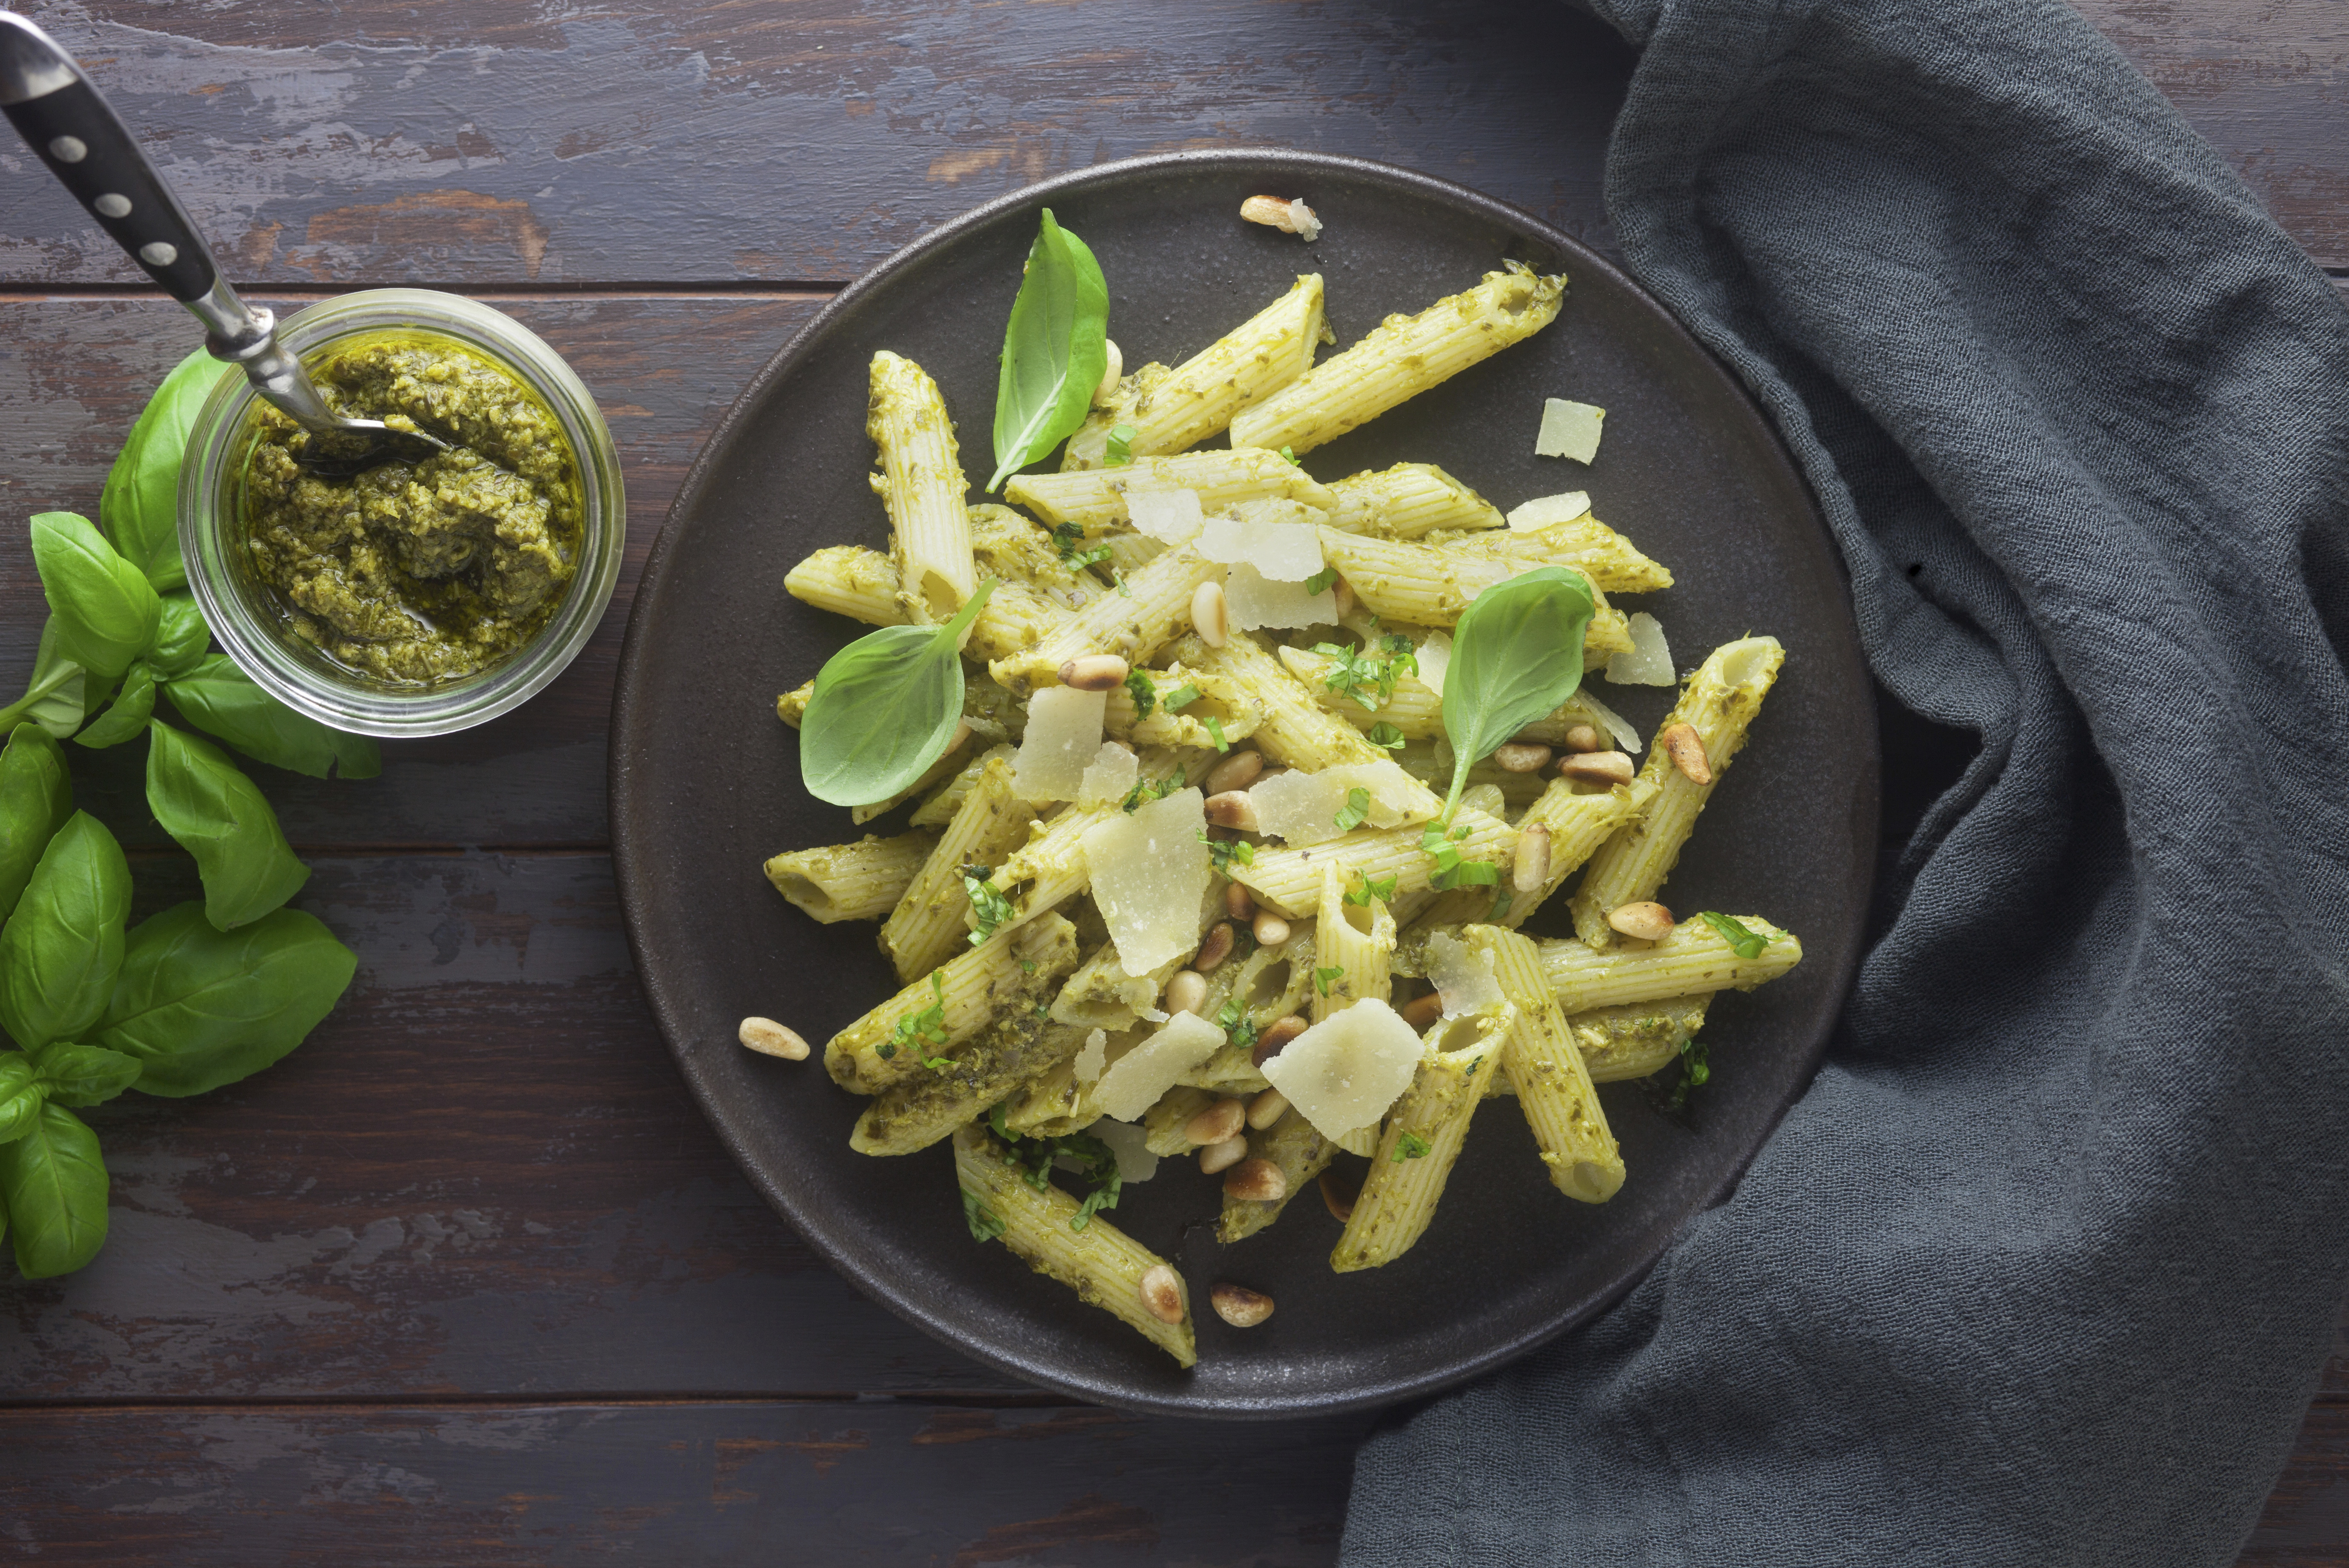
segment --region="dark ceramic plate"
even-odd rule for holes
[[[1294,154],[1209,153],[1133,160],[1053,181],[983,207],[915,243],[840,295],[743,393],[687,479],[638,589],[618,686],[610,776],[619,884],[641,978],[689,1086],[753,1183],[848,1278],[916,1325],[1018,1377],[1127,1408],[1246,1418],[1369,1406],[1430,1392],[1497,1366],[1596,1314],[1633,1284],[1687,1217],[1721,1199],[1813,1072],[1854,968],[1874,861],[1878,773],[1873,709],[1840,570],[1802,483],[1756,407],[1654,301],[1587,250],[1521,212],[1451,184],[1368,163]],[[1226,1277],[1273,1295],[1277,1315],[1246,1332],[1198,1314],[1199,1365],[1184,1373],[1127,1327],[967,1233],[946,1147],[895,1161],[855,1156],[845,1140],[864,1101],[831,1086],[817,1061],[792,1064],[748,1053],[733,1038],[743,1016],[777,1016],[818,1044],[895,988],[868,924],[816,925],[776,896],[759,869],[771,853],[855,837],[846,816],[800,789],[794,739],[771,706],[862,629],[786,596],[786,570],[820,545],[886,541],[864,426],[868,359],[886,346],[931,371],[959,422],[965,468],[984,481],[1000,332],[1042,205],[1092,246],[1112,288],[1111,330],[1130,365],[1178,362],[1318,267],[1340,343],[1469,284],[1508,256],[1570,275],[1567,304],[1552,327],[1309,457],[1319,478],[1408,459],[1437,462],[1501,504],[1588,487],[1601,515],[1675,571],[1681,585],[1632,603],[1660,615],[1682,665],[1748,630],[1775,634],[1791,651],[1781,682],[1664,894],[1675,908],[1764,912],[1803,936],[1806,961],[1785,981],[1717,1002],[1707,1026],[1713,1075],[1684,1122],[1660,1117],[1632,1083],[1601,1090],[1630,1174],[1613,1202],[1586,1207],[1548,1186],[1522,1119],[1506,1100],[1482,1111],[1432,1230],[1386,1269],[1339,1277],[1325,1263],[1338,1227],[1311,1193],[1265,1233],[1228,1249],[1212,1239],[1219,1185],[1181,1160],[1127,1193],[1113,1221],[1181,1266],[1195,1293]],[[1610,411],[1595,468],[1531,455],[1544,396],[1571,396]],[[1328,228],[1313,246],[1235,218],[1241,199],[1260,191],[1307,197]],[[1650,734],[1670,694],[1600,684],[1599,693]]]

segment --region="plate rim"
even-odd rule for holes
[[[688,465],[636,582],[615,681],[606,757],[607,811],[614,873],[632,965],[647,1006],[694,1102],[743,1178],[837,1275],[924,1334],[988,1367],[1035,1386],[1131,1413],[1202,1419],[1281,1420],[1371,1411],[1433,1396],[1495,1371],[1604,1315],[1647,1278],[1691,1220],[1723,1203],[1816,1077],[1866,953],[1867,910],[1880,879],[1881,740],[1873,703],[1862,706],[1866,734],[1860,736],[1863,898],[1856,941],[1830,978],[1836,1006],[1752,1146],[1700,1194],[1684,1217],[1606,1289],[1583,1298],[1552,1320],[1484,1346],[1441,1370],[1397,1377],[1340,1393],[1238,1401],[1166,1396],[1111,1385],[982,1345],[932,1320],[917,1301],[897,1293],[800,1209],[793,1193],[763,1173],[719,1113],[649,954],[642,911],[647,851],[630,840],[638,777],[624,742],[632,730],[643,666],[638,652],[672,548],[721,458],[729,454],[770,388],[800,367],[833,322],[908,268],[1002,214],[1059,195],[1148,176],[1204,171],[1280,171],[1358,178],[1475,211],[1557,248],[1581,272],[1600,273],[1644,308],[1656,324],[1718,372],[1804,510],[1839,580],[1857,647],[1849,567],[1776,423],[1733,371],[1640,284],[1583,242],[1515,204],[1451,181],[1372,160],[1288,148],[1185,150],[1112,160],[1020,187],[963,212],[903,245],[834,294],[742,387]],[[1860,672],[1873,683],[1862,649]]]

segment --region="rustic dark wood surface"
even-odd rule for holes
[[[597,391],[620,441],[631,500],[630,568],[600,634],[570,673],[519,714],[459,738],[388,747],[381,779],[341,785],[258,770],[316,877],[302,899],[360,953],[353,995],[300,1053],[248,1082],[190,1102],[128,1097],[95,1112],[116,1179],[109,1249],[68,1281],[0,1284],[0,1539],[24,1557],[86,1563],[570,1563],[626,1553],[661,1563],[1330,1563],[1361,1420],[1230,1429],[1131,1418],[1018,1389],[863,1301],[755,1200],[685,1096],[635,987],[604,851],[603,745],[628,589],[686,466],[736,389],[843,283],[936,222],[1050,171],[1166,147],[1285,144],[1371,156],[1466,181],[1608,248],[1598,152],[1631,58],[1603,28],[1545,4],[987,5],[954,0],[703,0],[687,5],[483,5],[471,0],[273,0],[201,6],[94,0],[32,8],[101,78],[218,240],[225,265],[280,306],[369,283],[416,282],[488,296],[544,334]],[[195,340],[13,141],[0,150],[0,514],[94,507],[106,463],[150,387]],[[2349,284],[2349,12],[2333,0],[2091,0],[2083,8],[2234,162],[2287,229]],[[2349,1336],[2343,1337],[2245,1562],[2349,1565]],[[80,795],[133,845],[141,913],[189,894],[193,870],[146,817],[131,756],[75,750]],[[1898,713],[1888,714],[1888,826],[1896,832],[1963,751]],[[0,672],[26,668],[43,610],[26,552],[0,549]]]

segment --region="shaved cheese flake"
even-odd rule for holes
[[[1505,562],[1485,559],[1467,558],[1451,562],[1454,574],[1460,583],[1466,599],[1472,601],[1485,591],[1529,568]]]
[[[1250,564],[1267,582],[1300,583],[1320,572],[1325,564],[1318,531],[1310,521],[1268,520],[1264,513],[1277,510],[1292,517],[1312,515],[1295,503],[1283,503],[1278,508],[1249,504],[1206,520],[1195,544],[1200,553],[1208,560],[1231,565]]]
[[[1268,581],[1256,567],[1246,563],[1230,566],[1225,586],[1230,624],[1234,629],[1297,628],[1338,624],[1333,592],[1309,593],[1302,583]]]
[[[1139,779],[1138,758],[1131,749],[1116,741],[1104,741],[1082,774],[1077,798],[1081,806],[1122,801]]]
[[[1191,950],[1199,938],[1199,912],[1210,877],[1210,859],[1203,837],[1206,826],[1200,789],[1189,787],[1128,814],[1117,811],[1084,831],[1081,840],[1092,895],[1127,975],[1141,975]]]
[[[1122,1182],[1132,1183],[1148,1181],[1154,1173],[1161,1161],[1146,1148],[1148,1134],[1144,1130],[1127,1121],[1103,1118],[1085,1130],[1107,1145],[1115,1158]]]
[[[1507,514],[1508,526],[1512,531],[1533,531],[1588,517],[1591,511],[1591,502],[1587,492],[1578,490],[1530,500]]]
[[[1130,1123],[1146,1112],[1181,1077],[1213,1055],[1226,1042],[1226,1031],[1186,1011],[1174,1016],[1157,1032],[1140,1042],[1105,1070],[1093,1089],[1093,1101],[1105,1115]]]
[[[1439,696],[1443,696],[1444,676],[1452,658],[1454,645],[1451,634],[1435,631],[1418,645],[1414,655],[1418,668],[1418,679]]]
[[[1102,1076],[1106,1065],[1107,1034],[1102,1028],[1094,1028],[1089,1034],[1083,1046],[1073,1059],[1073,1075],[1075,1081],[1081,1084],[1092,1084]]]
[[[1488,950],[1477,952],[1447,932],[1437,932],[1429,938],[1425,950],[1426,976],[1436,987],[1442,998],[1444,1014],[1447,1018],[1475,1013],[1507,1000],[1494,974],[1494,954]]]
[[[1414,796],[1410,776],[1393,760],[1381,760],[1371,763],[1347,765],[1313,771],[1292,769],[1260,780],[1247,791],[1256,807],[1261,832],[1299,847],[1341,838],[1335,818],[1354,789],[1363,789],[1369,796],[1368,827],[1390,828],[1401,825],[1409,816],[1403,805]]]
[[[1548,457],[1568,457],[1588,465],[1594,459],[1600,442],[1605,409],[1590,405],[1557,398],[1546,399],[1543,417],[1535,449],[1536,455]]]
[[[1130,521],[1136,531],[1176,547],[1187,542],[1201,533],[1204,520],[1200,498],[1194,490],[1139,485],[1124,492]]]
[[[1586,684],[1577,695],[1576,700],[1601,722],[1626,753],[1636,753],[1641,749],[1639,733],[1628,720],[1596,696]]]
[[[1642,612],[1629,616],[1628,633],[1633,646],[1627,652],[1617,652],[1609,657],[1604,673],[1610,683],[1669,686],[1678,684],[1671,655],[1661,624],[1653,615]]]
[[[1364,998],[1305,1030],[1262,1066],[1266,1078],[1324,1138],[1339,1139],[1378,1121],[1412,1083],[1424,1051],[1419,1036],[1382,1000]]]
[[[1021,798],[1032,801],[1071,800],[1079,798],[1088,767],[1095,761],[1101,748],[1107,694],[1102,691],[1081,691],[1063,686],[1040,689],[1030,699],[1027,725],[1021,744],[1013,760],[1013,789]]]

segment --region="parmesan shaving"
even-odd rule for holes
[[[1266,581],[1299,583],[1322,570],[1325,563],[1317,527],[1310,521],[1296,520],[1327,514],[1312,513],[1293,501],[1247,502],[1206,521],[1195,545],[1205,558],[1222,563],[1252,565]]]
[[[1073,800],[1080,796],[1088,767],[1095,760],[1101,748],[1107,693],[1056,686],[1038,691],[1030,700],[1027,724],[1021,745],[1013,760],[1013,789],[1021,798],[1032,801]]]
[[[1199,939],[1199,912],[1211,875],[1200,789],[1189,788],[1140,807],[1134,813],[1113,812],[1083,832],[1081,843],[1092,894],[1126,975],[1140,976],[1191,950]]]
[[[1519,531],[1536,531],[1564,522],[1572,521],[1589,517],[1592,504],[1587,492],[1578,490],[1530,500],[1507,514],[1508,528]]]
[[[1371,763],[1345,765],[1310,772],[1293,769],[1260,780],[1247,791],[1257,810],[1260,831],[1297,847],[1327,841],[1343,836],[1335,820],[1353,789],[1364,789],[1369,798],[1365,824],[1375,829],[1399,826],[1410,816],[1405,805],[1414,795],[1410,776],[1395,762],[1384,759]]]
[[[1430,936],[1425,948],[1426,977],[1435,985],[1442,998],[1444,1014],[1447,1018],[1475,1013],[1507,1000],[1494,974],[1494,954],[1488,950],[1476,952],[1448,932],[1438,932]]]
[[[1612,654],[1605,668],[1606,677],[1610,683],[1669,686],[1678,684],[1671,658],[1661,623],[1652,615],[1641,611],[1629,617],[1628,631],[1632,645],[1629,651]]]
[[[1243,563],[1229,567],[1225,587],[1230,625],[1235,629],[1298,628],[1337,624],[1334,594],[1327,590],[1316,594],[1308,592],[1302,583],[1268,581],[1254,566]]]
[[[1105,1115],[1130,1123],[1143,1115],[1185,1074],[1204,1062],[1226,1043],[1226,1031],[1187,1012],[1174,1015],[1165,1025],[1111,1064],[1095,1085],[1092,1100]]]
[[[1593,461],[1599,445],[1605,409],[1595,406],[1555,398],[1547,399],[1534,452],[1540,457],[1569,457],[1586,465]]]
[[[1576,699],[1603,724],[1624,751],[1635,754],[1641,749],[1639,733],[1628,720],[1596,696],[1586,684],[1578,692]]]
[[[1082,774],[1077,798],[1079,805],[1092,805],[1122,801],[1140,779],[1138,758],[1131,749],[1115,741],[1104,741]]]
[[[1452,657],[1454,644],[1450,634],[1434,631],[1419,645],[1414,655],[1418,668],[1418,679],[1440,697],[1443,694],[1444,676]]]
[[[1199,534],[1205,522],[1198,492],[1187,489],[1137,486],[1124,492],[1130,520],[1136,531],[1175,547],[1188,542]]]
[[[1083,1046],[1073,1059],[1072,1068],[1075,1081],[1081,1084],[1089,1084],[1098,1080],[1105,1068],[1108,1037],[1104,1029],[1095,1028],[1089,1034]]]
[[[1086,1130],[1097,1137],[1110,1149],[1115,1159],[1121,1181],[1125,1183],[1146,1181],[1154,1175],[1160,1162],[1159,1157],[1147,1150],[1147,1134],[1144,1130],[1129,1122],[1104,1118],[1092,1124]]]
[[[1263,1065],[1265,1077],[1322,1136],[1336,1140],[1375,1123],[1411,1085],[1423,1054],[1420,1037],[1384,1001],[1368,997],[1308,1028]]]

